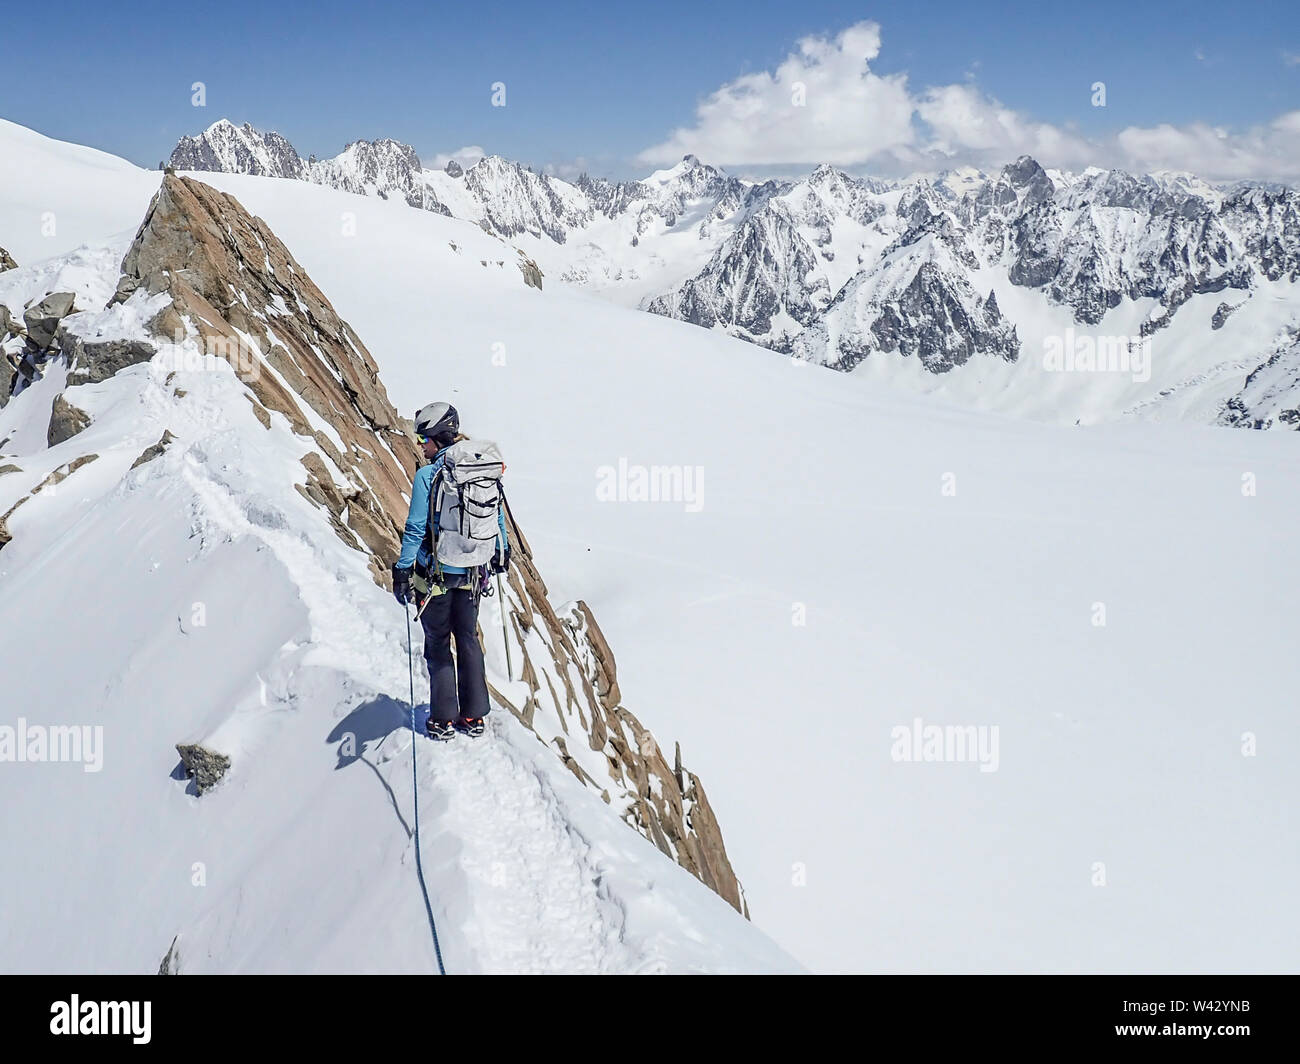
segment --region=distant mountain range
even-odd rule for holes
[[[521,245],[549,273],[627,304],[706,327],[812,362],[889,376],[908,386],[951,393],[957,399],[1060,420],[1172,416],[1261,428],[1300,427],[1300,193],[1269,183],[1215,186],[1186,174],[1137,175],[1117,170],[1055,171],[1025,155],[991,175],[969,169],[895,183],[854,176],[824,164],[799,180],[748,182],[687,155],[678,165],[633,182],[583,176],[570,183],[497,156],[437,170],[423,168],[414,148],[392,140],[356,141],[331,160],[302,159],[284,137],[224,121],[178,143],[169,164],[176,169],[255,174],[308,181],[461,218]],[[1067,346],[1071,354],[1060,368],[1050,358]]]

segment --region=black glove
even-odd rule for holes
[[[411,601],[411,586],[412,568],[400,568],[395,564],[392,569],[393,587],[394,596],[399,604],[405,605]]]
[[[511,553],[508,545],[499,557],[495,552],[489,564],[489,571],[493,574],[505,573],[508,570],[510,561]]]

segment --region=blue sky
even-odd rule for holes
[[[966,2],[852,4],[819,0],[791,4],[703,3],[613,4],[519,3],[423,5],[377,1],[362,5],[328,0],[306,7],[234,0],[216,6],[141,1],[106,15],[101,4],[74,0],[59,7],[58,26],[38,16],[6,20],[5,54],[24,57],[0,87],[0,115],[61,139],[93,145],[150,166],[166,156],[177,139],[223,117],[281,131],[303,154],[334,155],[352,138],[390,136],[413,144],[424,158],[472,144],[536,165],[586,163],[592,171],[626,177],[649,169],[647,148],[714,147],[733,168],[791,165],[837,149],[816,140],[773,159],[735,143],[725,115],[701,122],[696,107],[722,86],[778,67],[805,36],[833,40],[866,19],[880,27],[869,70],[919,98],[931,86],[957,86],[1020,117],[1083,139],[1062,153],[1064,163],[1083,163],[1091,150],[1106,157],[1121,130],[1202,124],[1244,133],[1300,108],[1300,4],[1254,0],[1248,3],[1002,3],[997,8]],[[951,161],[982,163],[1022,147],[1056,143],[1020,127],[994,143],[957,134],[936,138]],[[869,158],[841,147],[843,164],[869,171],[911,166],[934,155],[932,129],[900,148],[901,130]],[[1168,159],[1205,156],[1204,140],[1129,140]],[[1240,166],[1258,165],[1258,155],[1290,151],[1289,138],[1240,159]],[[1091,106],[1090,85],[1106,82],[1106,107]],[[190,105],[193,82],[206,83],[207,107]],[[491,85],[505,82],[507,107],[491,107]],[[843,81],[827,80],[825,93],[837,92]]]

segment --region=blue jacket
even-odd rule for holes
[[[443,465],[444,448],[437,453],[431,463],[417,470],[412,488],[410,507],[404,530],[401,552],[396,565],[401,568],[411,568],[418,562],[423,570],[433,567],[426,535],[432,486]],[[503,548],[508,545],[503,508],[498,513],[500,531]],[[450,573],[464,573],[466,568],[442,563],[441,570]]]

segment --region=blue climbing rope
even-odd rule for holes
[[[414,835],[418,875],[431,931],[440,975],[446,975],[436,926],[422,866],[419,830],[418,777],[416,766],[418,743],[418,734],[416,724],[416,709],[414,689],[411,622],[409,608],[402,606],[407,621],[408,667],[411,688],[410,709],[410,719],[412,734],[412,763],[414,810]]]

